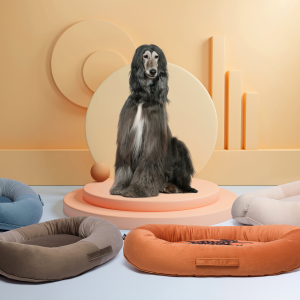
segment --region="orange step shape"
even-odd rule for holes
[[[122,196],[110,195],[109,191],[113,183],[114,179],[110,178],[103,182],[92,182],[86,185],[83,189],[83,199],[90,204],[103,208],[128,211],[151,212],[176,211],[198,208],[209,205],[218,201],[220,197],[220,188],[215,184],[211,182],[193,178],[191,186],[199,191],[197,193],[175,194],[161,194],[157,197],[139,198],[127,198]]]
[[[63,210],[66,216],[95,216],[106,220],[116,225],[119,229],[130,230],[138,226],[149,224],[168,224],[191,225],[214,225],[231,219],[231,207],[237,195],[229,191],[219,188],[219,198],[215,203],[197,208],[172,211],[133,211],[105,208],[93,205],[85,201],[83,197],[84,193],[84,187],[69,193],[64,197]],[[155,198],[151,198],[135,199],[137,208],[138,207],[148,207],[150,200]],[[175,208],[176,198],[173,197],[178,195],[167,195],[159,194],[156,201],[162,203],[165,196],[169,196],[170,202]],[[180,194],[181,199],[178,203],[186,201],[190,204],[194,202],[191,199],[191,194],[187,193],[185,194]],[[192,186],[197,187],[204,183],[199,179],[193,179]],[[134,199],[130,198],[124,198],[124,204],[127,200],[133,206]],[[115,201],[114,205],[118,205],[120,201]],[[152,207],[157,206],[153,203]],[[106,192],[109,193],[109,188]],[[128,203],[124,205],[130,205]]]

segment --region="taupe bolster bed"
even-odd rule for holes
[[[123,243],[121,234],[117,227],[109,222],[95,217],[69,217],[50,221],[21,228],[2,233],[0,233],[0,274],[12,279],[34,282],[51,281],[59,280],[76,276],[106,262],[116,256],[122,247]]]
[[[262,189],[244,194],[237,198],[233,204],[232,209],[232,217],[240,223],[248,225],[261,225],[284,224],[298,226],[300,226],[300,181],[297,181],[281,185]]]

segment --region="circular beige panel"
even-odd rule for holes
[[[105,50],[100,50],[90,55],[86,61],[83,68],[83,77],[86,84],[94,93],[96,90],[103,81],[105,79],[111,74],[122,67],[126,66],[126,61],[117,53],[113,51]]]
[[[87,107],[93,94],[84,81],[82,72],[84,64],[89,56],[96,51],[106,49],[117,53],[122,56],[128,65],[131,61],[136,47],[133,41],[125,31],[119,27],[109,22],[98,20],[88,20],[76,24],[65,31],[58,40],[53,50],[51,62],[52,73],[55,83],[64,96],[73,102],[80,106]]]
[[[169,125],[173,135],[184,142],[190,150],[195,168],[196,172],[200,172],[209,159],[213,151],[215,145],[217,134],[217,118],[215,108],[210,95],[200,81],[187,71],[173,64],[168,64],[169,76],[169,98],[171,102],[167,107],[169,118]],[[91,100],[87,111],[86,120],[86,135],[88,146],[93,157],[96,162],[100,161],[108,164],[111,169],[111,175],[113,175],[116,149],[117,127],[120,112],[124,103],[129,95],[129,78],[130,66],[125,66],[111,75],[102,83],[94,94]]]

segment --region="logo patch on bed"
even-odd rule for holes
[[[221,239],[217,239],[219,240],[213,239],[208,239],[206,240],[200,240],[182,241],[177,243],[181,243],[189,244],[202,245],[222,245],[239,246],[243,246],[257,244],[262,242],[248,241],[235,240]]]

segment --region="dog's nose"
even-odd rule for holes
[[[156,70],[154,69],[152,69],[149,71],[152,76],[154,76],[156,74]]]

